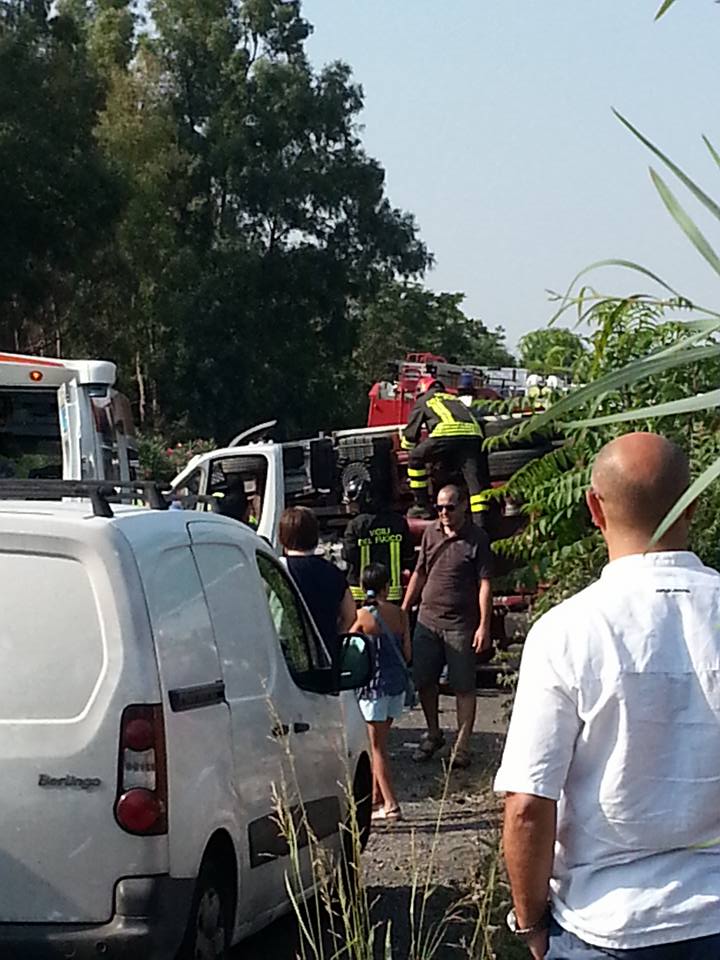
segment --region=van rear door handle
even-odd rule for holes
[[[271,731],[271,735],[276,738],[284,737],[288,735],[290,731],[289,725],[282,723],[277,723],[272,727]]]
[[[293,731],[297,734],[309,732],[310,728],[310,724],[305,722],[295,722],[293,725]]]

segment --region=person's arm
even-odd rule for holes
[[[408,612],[413,608],[420,599],[427,580],[427,571],[426,534],[423,535],[417,562],[402,603],[402,610]]]
[[[474,642],[475,651],[479,653],[489,649],[492,643],[491,634],[491,626],[493,607],[493,598],[491,581],[487,578],[480,579],[479,592],[479,601],[480,623],[475,635]]]
[[[425,412],[423,403],[418,401],[413,407],[409,416],[407,425],[402,432],[401,445],[403,449],[409,449],[417,444],[420,438],[425,418]]]
[[[349,588],[350,587],[346,587],[342,599],[338,619],[338,628],[340,635],[349,632],[356,619],[357,611],[356,605]]]
[[[354,621],[351,626],[348,632],[353,633],[367,633],[369,625],[367,620],[368,616],[367,611],[360,609],[355,611]]]
[[[542,922],[547,910],[550,877],[552,873],[556,827],[556,801],[527,794],[511,794],[506,797],[503,839],[504,855],[509,877],[518,927],[522,929],[528,929]],[[541,930],[525,942],[534,960],[542,960],[548,948],[548,930]]]
[[[408,613],[414,607],[419,600],[427,580],[427,574],[422,570],[416,569],[412,575],[402,605],[402,609]]]
[[[402,649],[404,658],[408,664],[412,661],[412,648],[409,618],[407,613],[404,609],[400,611],[402,622]]]
[[[570,641],[564,624],[553,611],[540,619],[529,632],[524,647],[517,690],[502,760],[494,785],[496,792],[505,793],[505,852],[519,928],[526,929],[538,922],[547,908],[549,881],[552,874],[557,801],[564,787],[582,724],[578,709],[578,681],[575,676]],[[547,947],[546,933],[540,932],[528,945],[535,960],[544,957]]]

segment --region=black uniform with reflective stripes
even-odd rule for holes
[[[382,563],[390,575],[388,595],[389,601],[398,602],[403,598],[402,571],[414,564],[414,551],[407,522],[401,514],[389,510],[376,513],[362,513],[351,520],[346,528],[343,541],[343,557],[348,564],[347,577],[353,597],[357,600],[364,601],[364,593],[360,586],[360,574],[369,563]]]
[[[487,455],[482,449],[483,431],[470,409],[455,395],[432,388],[416,401],[403,434],[402,446],[410,451],[408,462],[409,485],[418,504],[427,505],[429,498],[426,462],[437,459],[462,472],[469,495],[471,512],[477,516],[487,511],[489,503],[490,483]],[[429,438],[418,444],[423,426],[427,427]]]

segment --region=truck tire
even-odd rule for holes
[[[507,480],[519,469],[532,461],[545,455],[551,448],[545,445],[524,448],[489,451],[488,464],[491,480]]]
[[[501,435],[513,427],[520,425],[522,419],[507,415],[499,415],[481,418],[481,426],[486,437],[493,437]]]

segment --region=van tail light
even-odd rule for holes
[[[163,713],[161,704],[139,704],[126,707],[121,720],[117,798],[115,805],[115,817],[121,828],[132,834],[148,836],[168,833],[168,808],[167,767]]]

